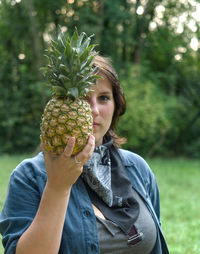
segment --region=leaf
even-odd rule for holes
[[[62,87],[58,86],[53,86],[55,87],[52,87],[53,94],[57,95],[55,96],[65,95],[66,94],[66,90]]]
[[[76,26],[75,29],[74,33],[71,38],[70,43],[70,44],[72,48],[75,47],[77,48],[78,46],[78,39],[79,37],[78,32]]]
[[[72,87],[71,89],[70,87],[68,94],[71,95],[73,96],[71,97],[78,98],[79,94],[79,91],[77,87]]]
[[[87,36],[85,32],[82,32],[80,36],[79,37],[78,43],[77,47],[80,48],[81,45],[84,37]]]
[[[64,52],[64,56],[65,55],[67,59],[70,59],[72,55],[72,48],[68,40],[66,43],[66,47]]]
[[[91,39],[89,36],[88,39],[87,37],[81,46],[80,49],[80,53],[78,54],[82,54],[88,47],[91,41]]]
[[[66,75],[70,73],[70,71],[69,67],[64,64],[60,64],[59,67],[61,70],[61,71],[65,73]]]
[[[63,50],[65,48],[66,44],[66,39],[64,33],[63,33],[61,28],[59,25],[60,32],[59,30],[58,41],[61,47],[62,44]]]
[[[58,79],[62,81],[64,83],[70,81],[70,79],[66,76],[62,74],[61,73],[58,77]]]

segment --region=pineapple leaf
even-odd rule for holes
[[[71,89],[70,87],[68,94],[69,92],[69,96],[70,94],[74,99],[78,98],[79,94],[79,91],[77,87],[73,87]]]
[[[93,64],[95,57],[94,48],[97,46],[94,44],[90,44],[92,36],[88,36],[83,31],[79,36],[77,27],[71,37],[66,37],[61,28],[58,35],[56,39],[51,41],[50,46],[48,50],[46,50],[47,54],[46,55],[48,62],[47,66],[41,69],[44,75],[49,82],[52,87],[53,93],[58,96],[68,96],[72,98],[76,98],[83,95],[88,92],[90,86],[95,84],[99,76],[95,75],[97,72],[97,68],[93,66]]]
[[[64,88],[59,86],[56,86],[52,87],[53,94],[57,96],[64,96],[62,95],[66,93],[66,92]]]
[[[72,53],[72,49],[71,45],[69,41],[67,41],[66,44],[65,51],[64,49],[64,54],[66,57],[66,59],[71,59]]]
[[[78,32],[76,26],[75,29],[74,33],[71,38],[70,43],[72,48],[77,48],[78,46],[78,41],[79,37]]]
[[[80,35],[80,37],[78,41],[77,48],[80,49],[82,42],[84,37],[87,36],[86,33],[82,32]]]
[[[69,81],[70,80],[69,77],[66,76],[62,74],[60,74],[58,78],[60,80],[64,83]]]
[[[86,38],[82,45],[80,47],[80,54],[82,54],[88,47],[90,43],[91,39],[89,36],[88,38]]]
[[[61,44],[64,50],[66,43],[66,39],[63,34],[61,28],[60,29],[60,33],[58,35],[58,40],[60,46]]]
[[[64,64],[60,64],[59,67],[62,73],[66,74],[64,75],[69,75],[70,71],[69,67]]]
[[[84,59],[87,59],[90,53],[94,47],[95,46],[91,45],[89,47],[82,52],[80,56],[80,61],[82,62],[86,60]]]

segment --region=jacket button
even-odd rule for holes
[[[91,244],[91,249],[92,251],[96,251],[97,250],[97,246],[95,244]]]
[[[90,211],[89,210],[85,210],[84,213],[85,216],[88,217],[91,215]]]

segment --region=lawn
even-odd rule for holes
[[[199,200],[200,196],[200,190],[199,186],[200,178],[200,160],[178,159],[172,159],[168,160],[164,159],[154,159],[150,160],[147,160],[153,171],[156,176],[160,191],[161,207],[161,212],[162,226],[169,248],[171,254],[200,254],[200,204]]]
[[[169,248],[171,254],[200,254],[200,201],[199,203],[200,193],[199,185],[200,177],[200,160],[193,160],[180,158],[178,159],[148,159],[147,161],[155,174],[159,185],[161,201],[161,212],[162,226]],[[1,210],[5,198],[9,176],[12,170],[23,158],[28,156],[0,156],[0,208]],[[0,254],[3,254],[3,248],[0,243]]]

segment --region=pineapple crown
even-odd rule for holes
[[[75,30],[71,38],[65,36],[61,29],[60,30],[57,39],[51,41],[49,49],[45,51],[47,51],[48,65],[40,69],[44,70],[44,75],[52,89],[53,95],[60,97],[69,97],[73,99],[84,96],[90,91],[89,86],[96,84],[97,79],[101,76],[96,75],[97,71],[97,67],[93,66],[94,59],[96,55],[93,51],[97,44],[90,44],[92,35],[88,36],[83,32],[79,35],[76,27]]]

